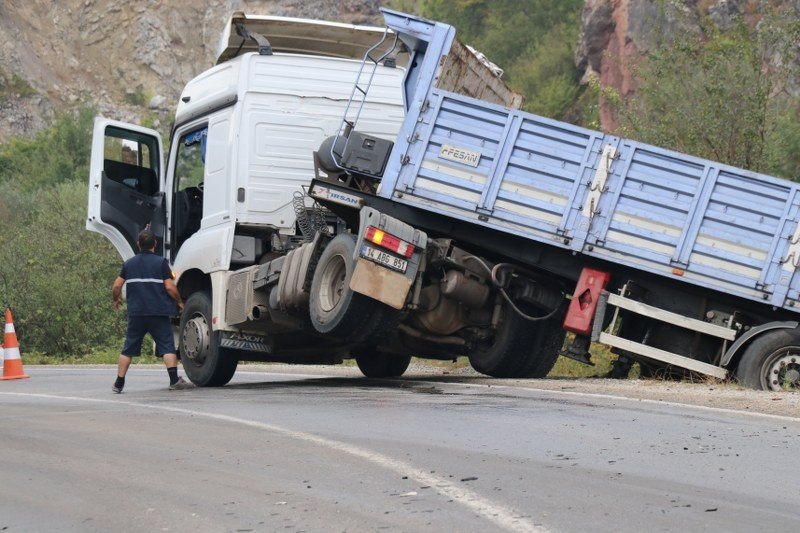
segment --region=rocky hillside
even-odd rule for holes
[[[229,14],[238,10],[257,14],[326,19],[352,23],[373,24],[381,20],[378,10],[381,0],[173,0],[169,2],[146,0],[127,2],[116,0],[27,0],[23,2],[0,2],[0,110],[3,126],[0,130],[0,142],[16,135],[31,133],[41,128],[55,112],[84,103],[94,104],[104,115],[126,121],[141,121],[147,113],[151,123],[169,122],[181,89],[188,80],[214,64],[217,42]]]
[[[55,112],[85,103],[95,105],[104,115],[122,120],[169,125],[179,92],[187,80],[213,65],[218,37],[230,12],[240,10],[251,13],[325,19],[354,23],[380,24],[379,0],[188,0],[123,2],[118,0],[28,0],[24,2],[0,2],[0,112],[3,118],[0,142],[16,135],[32,133],[45,125]],[[629,95],[637,87],[631,68],[656,40],[699,32],[701,20],[710,20],[723,30],[740,18],[756,27],[765,9],[790,8],[800,19],[800,0],[585,0],[581,34],[576,50],[576,63],[585,74],[598,76],[602,85],[615,88],[623,95]],[[601,109],[601,122],[605,129],[613,128],[611,114]],[[789,82],[790,89],[800,95],[800,76]],[[799,54],[789,59],[800,69]]]
[[[800,20],[800,0],[586,0],[582,15],[582,29],[576,52],[576,63],[579,69],[585,73],[584,80],[596,75],[602,86],[615,88],[622,96],[629,96],[636,88],[636,80],[631,70],[640,58],[658,42],[678,40],[683,36],[701,34],[701,22],[706,22],[724,31],[741,20],[749,26],[758,28],[767,12],[780,9],[795,20]],[[794,77],[787,81],[787,89],[795,95],[800,95],[800,43],[797,43],[792,57],[772,57],[775,62],[792,62]],[[614,128],[612,116],[608,110],[601,107],[601,125],[607,130]]]

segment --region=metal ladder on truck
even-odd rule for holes
[[[389,37],[389,28],[385,27],[382,38],[365,53],[339,127],[337,133],[336,141],[332,143],[330,151],[332,159],[338,167],[343,169],[340,162],[343,155],[346,151],[350,138],[350,133],[355,129],[362,112],[378,66],[383,61],[396,49],[398,42],[398,34],[393,32],[394,38],[391,46],[379,57],[373,57],[373,53],[379,50]],[[362,84],[362,79],[367,63],[371,64],[366,84]],[[344,143],[339,142],[339,138],[345,138]]]

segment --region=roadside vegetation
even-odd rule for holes
[[[87,189],[93,108],[83,108],[72,112],[58,114],[51,127],[28,138],[17,138],[0,145],[0,227],[0,287],[1,303],[12,308],[16,330],[21,343],[23,355],[47,354],[55,358],[81,357],[117,344],[123,332],[123,314],[113,312],[110,302],[110,286],[120,267],[118,254],[105,239],[84,229],[87,201]]]
[[[633,98],[623,99],[609,88],[599,88],[605,100],[616,113],[620,126],[616,133],[637,140],[787,179],[800,180],[800,94],[795,93],[789,80],[798,80],[797,62],[800,57],[800,21],[777,12],[763,17],[756,31],[739,22],[725,32],[710,24],[703,26],[700,34],[683,35],[672,41],[663,36],[663,44],[646,55],[634,71],[639,85]]]
[[[597,123],[596,97],[593,102],[587,102],[580,84],[580,74],[574,63],[575,46],[580,32],[580,15],[585,0],[395,0],[391,6],[402,11],[418,13],[429,19],[446,22],[456,27],[459,40],[475,48],[504,70],[503,80],[525,97],[524,110],[549,117],[584,124]]]

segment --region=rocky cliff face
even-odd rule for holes
[[[636,88],[636,81],[631,71],[638,60],[651,48],[665,41],[673,41],[687,35],[699,35],[701,31],[701,21],[705,18],[722,30],[728,29],[740,19],[752,27],[757,27],[768,10],[783,9],[800,20],[800,0],[586,0],[582,14],[582,29],[576,53],[576,64],[584,73],[584,81],[595,75],[602,86],[614,88],[624,97],[632,95]],[[612,130],[615,126],[611,112],[601,105],[601,123],[604,130]],[[789,90],[800,96],[800,75],[788,81]],[[792,58],[782,58],[776,59],[793,61],[796,65],[794,71],[800,73],[799,53]]]
[[[119,0],[31,0],[0,3],[0,143],[15,135],[31,134],[45,125],[55,112],[86,103],[94,105],[106,116],[127,121],[169,124],[180,91],[189,79],[213,65],[218,38],[229,15],[238,10],[256,14],[300,17],[381,25],[378,9],[382,0],[190,0],[123,2]],[[576,53],[576,64],[589,76],[597,76],[603,86],[613,87],[625,96],[637,89],[632,68],[647,50],[662,40],[702,31],[700,21],[704,16],[724,30],[741,17],[750,25],[758,25],[764,10],[785,7],[800,15],[800,0],[585,0],[581,34]],[[613,118],[608,110],[600,108],[603,129],[614,129]],[[800,95],[800,75],[789,84]]]
[[[148,113],[152,122],[169,122],[181,90],[187,81],[214,64],[217,43],[228,16],[236,10],[257,14],[321,19],[360,24],[380,24],[379,0],[188,0],[124,2],[117,0],[28,0],[24,2],[0,2],[0,114],[3,126],[0,130],[0,142],[16,135],[29,134],[44,126],[53,113],[85,103],[95,105],[105,116],[128,121],[140,121]]]

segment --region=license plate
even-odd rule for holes
[[[408,261],[394,256],[388,253],[369,246],[363,245],[360,256],[395,270],[405,273],[408,265]]]

